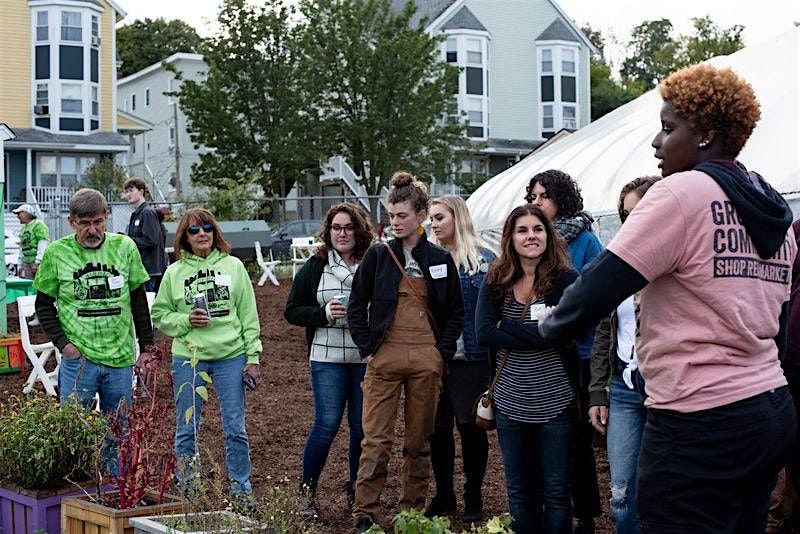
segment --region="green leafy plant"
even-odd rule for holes
[[[61,405],[53,397],[34,395],[20,398],[13,396],[0,406],[0,479],[7,483],[16,484],[29,489],[51,489],[63,486],[70,478],[81,480],[88,479],[93,469],[94,452],[100,445],[107,431],[107,423],[103,417],[72,402]]]
[[[398,513],[392,521],[394,534],[456,534],[451,529],[451,524],[449,519],[445,517],[435,516],[431,518],[426,517],[422,511],[412,509]],[[504,514],[500,516],[494,516],[482,525],[472,525],[469,530],[463,530],[461,534],[513,534],[511,527],[513,520],[509,514]],[[375,524],[367,530],[367,534],[386,534],[380,525]]]

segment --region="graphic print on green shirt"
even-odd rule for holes
[[[51,244],[46,250],[34,281],[34,286],[37,290],[56,298],[60,323],[68,340],[88,359],[92,362],[113,367],[122,367],[134,364],[134,343],[131,326],[132,322],[130,292],[149,279],[136,246],[131,239],[124,235],[106,233],[102,245],[96,249],[88,249],[81,246],[72,234]]]
[[[37,254],[38,243],[42,240],[49,240],[49,232],[47,226],[40,219],[35,219],[22,227],[19,234],[20,245],[23,255],[23,262],[26,264],[34,264]]]
[[[209,268],[199,270],[196,274],[184,280],[184,297],[185,303],[193,307],[195,294],[204,293],[211,317],[224,317],[230,314],[231,300],[230,290],[231,280],[231,276],[217,272],[213,269]]]

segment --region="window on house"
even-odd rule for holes
[[[457,51],[458,43],[457,39],[453,38],[448,38],[446,44],[446,61],[449,63],[457,63],[458,59],[458,55]]]
[[[468,98],[468,109],[467,113],[469,124],[469,137],[484,138],[484,119],[483,100],[478,98]]]
[[[75,157],[64,156],[60,157],[61,175],[61,187],[71,188],[76,186],[78,182],[78,159]]]
[[[567,48],[561,50],[561,69],[563,73],[575,73],[575,51],[571,49],[565,49]]]
[[[81,12],[63,11],[61,13],[61,41],[68,41],[81,42],[82,40]]]
[[[49,105],[49,89],[47,83],[37,83],[36,88],[36,105],[45,106]]]
[[[579,50],[577,46],[563,46],[539,47],[540,93],[540,108],[542,137],[548,138],[562,128],[577,129],[578,123],[577,87],[578,83],[577,62]]]
[[[150,88],[146,88],[145,91],[145,106],[149,106],[150,104]]]
[[[36,41],[49,41],[49,15],[47,11],[39,11],[36,15]]]
[[[43,187],[53,187],[57,186],[57,160],[56,156],[42,155],[39,156],[37,168],[38,174],[38,186]]]
[[[563,126],[565,128],[573,129],[577,129],[576,110],[574,106],[563,106],[562,110]]]
[[[175,130],[174,126],[170,126],[168,135],[169,147],[171,148],[175,146]]]
[[[59,48],[59,79],[84,80],[84,55],[82,46],[73,46],[61,45]]]
[[[479,64],[479,65],[483,63],[482,56],[482,41],[475,39],[467,39],[466,43],[467,55],[467,62],[470,64]]]
[[[62,113],[79,114],[83,113],[82,100],[82,86],[79,84],[62,84],[61,91],[61,109]]]
[[[542,118],[542,122],[543,130],[553,130],[554,124],[553,109],[553,105],[545,105],[541,107],[543,111]]]
[[[576,102],[576,80],[575,76],[561,76],[561,100],[567,102]]]
[[[99,19],[97,15],[92,15],[91,18],[91,33],[92,37],[97,38],[99,38]]]
[[[136,109],[136,94],[132,94],[131,97],[131,111],[135,111]]]
[[[50,45],[40,45],[35,47],[35,79],[50,79]]]
[[[93,117],[99,117],[99,93],[98,86],[91,86],[91,113]]]
[[[540,71],[543,73],[550,73],[553,71],[552,54],[552,49],[542,49],[541,54],[541,66]]]
[[[92,82],[99,83],[99,50],[95,48],[90,48],[90,79]]]
[[[483,95],[483,69],[474,67],[466,67],[466,93],[472,95]]]

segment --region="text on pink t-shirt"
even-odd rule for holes
[[[759,257],[745,228],[740,222],[732,202],[711,177],[699,171],[690,171],[672,175],[653,186],[635,209],[607,248],[643,275],[650,283],[642,292],[640,323],[639,367],[646,384],[647,407],[690,412],[713,408],[744,399],[786,384],[779,362],[774,337],[778,334],[780,309],[790,295],[792,262],[798,250],[791,228],[782,246],[772,258],[764,260]]]

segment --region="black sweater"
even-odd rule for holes
[[[327,262],[315,255],[306,262],[297,274],[295,278],[285,306],[284,316],[287,321],[292,324],[306,327],[306,339],[310,351],[316,329],[320,327],[324,327],[329,325],[324,306],[320,306],[317,300],[317,291],[325,266]]]
[[[352,338],[363,358],[377,353],[394,316],[398,302],[398,289],[403,276],[383,243],[376,243],[368,249],[354,277],[348,309],[348,322]],[[436,324],[430,323],[436,339],[436,347],[445,360],[451,360],[455,354],[457,341],[462,331],[464,320],[464,305],[459,274],[451,255],[447,250],[429,242],[423,233],[418,244],[412,251],[412,255],[422,270],[428,289],[427,303],[435,319]],[[401,241],[395,239],[389,242],[400,263],[406,264]],[[445,264],[448,272],[445,277],[433,279],[429,268]]]

